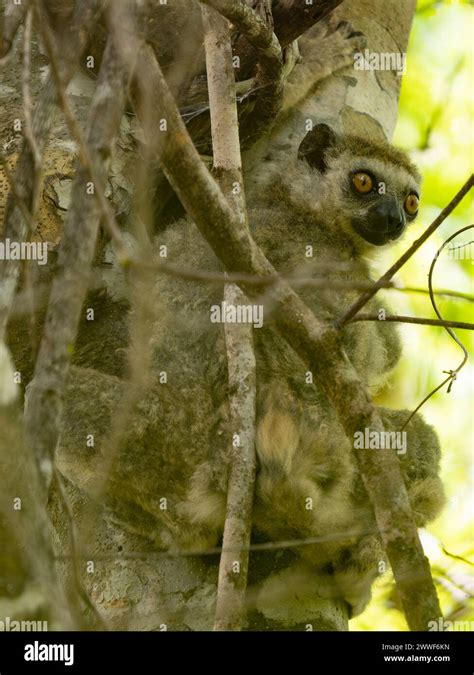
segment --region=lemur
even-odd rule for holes
[[[211,322],[211,309],[222,302],[222,287],[213,283],[193,283],[181,278],[157,274],[152,286],[139,280],[132,292],[150,297],[152,309],[148,324],[151,359],[150,376],[133,411],[126,436],[118,451],[107,482],[107,508],[110,516],[152,540],[162,549],[205,549],[219,544],[225,519],[231,429],[226,354],[222,323]],[[365,608],[384,556],[372,511],[357,468],[352,439],[347,438],[333,408],[316,379],[308,378],[307,365],[295,354],[274,326],[271,306],[263,296],[264,325],[253,330],[257,367],[257,412],[256,449],[258,466],[253,517],[254,536],[270,541],[317,537],[316,543],[299,547],[295,576],[322,595],[345,598],[355,616]],[[369,282],[372,254],[400,238],[416,217],[419,205],[420,175],[407,156],[387,143],[335,133],[322,123],[306,135],[295,157],[286,160],[285,168],[270,165],[266,183],[256,186],[249,196],[249,221],[253,237],[279,272],[297,277],[322,276],[328,287],[298,286],[297,291],[319,319],[331,322],[358,297],[357,287],[333,288],[336,281]],[[84,334],[78,366],[72,369],[64,413],[58,465],[63,474],[87,491],[104,469],[101,447],[110,429],[111,412],[128,386],[125,374],[117,369],[117,353],[107,345],[107,328],[100,334],[95,326],[90,342]],[[398,456],[418,527],[434,518],[444,502],[439,472],[440,448],[435,431],[416,414],[407,429],[407,451]],[[370,392],[374,392],[400,358],[401,345],[393,323],[357,322],[342,329],[345,352]],[[193,222],[186,217],[155,236],[156,250],[165,251],[170,264],[220,272],[223,268]],[[409,412],[379,409],[388,431],[400,429]],[[85,434],[94,435],[94,449],[85,446]],[[382,302],[376,297],[368,307],[378,312]],[[128,325],[140,320],[132,307]]]

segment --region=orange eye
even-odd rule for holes
[[[412,194],[408,195],[405,201],[404,205],[405,211],[410,215],[414,215],[418,212],[419,206],[419,199],[416,194],[412,193]]]
[[[373,180],[369,174],[362,172],[356,172],[352,177],[352,183],[354,187],[359,193],[363,194],[367,194],[372,191],[373,187]]]

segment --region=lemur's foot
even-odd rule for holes
[[[286,111],[305,99],[320,81],[340,69],[354,64],[354,55],[364,49],[367,43],[366,38],[361,32],[356,30],[349,21],[340,21],[332,17],[317,25],[317,29],[310,40],[302,39],[300,45],[300,59],[289,76],[285,86],[285,94],[283,107]]]
[[[357,30],[349,21],[344,20],[340,21],[331,15],[327,23],[328,27],[328,31],[324,39],[325,43],[324,47],[328,49],[326,57],[331,66],[331,73],[347,66],[353,65],[354,61],[354,55],[367,47],[367,38],[362,32]]]

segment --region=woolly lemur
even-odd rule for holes
[[[183,279],[158,274],[152,293],[146,284],[142,289],[151,299],[150,325],[151,372],[132,414],[126,439],[117,453],[107,484],[107,507],[114,518],[166,548],[205,548],[218,544],[225,518],[228,451],[234,430],[230,429],[226,357],[222,324],[210,321],[211,308],[222,302],[222,287],[212,283],[191,283]],[[357,615],[366,605],[383,556],[373,517],[356,465],[353,448],[323,391],[273,325],[271,307],[263,297],[264,323],[253,331],[257,360],[257,449],[258,465],[253,521],[256,536],[272,541],[317,537],[319,542],[300,547],[295,575],[323,595],[344,597]],[[369,261],[372,251],[399,238],[417,215],[420,176],[405,154],[386,144],[350,136],[338,137],[325,125],[317,125],[303,140],[297,157],[282,166],[269,167],[269,179],[250,196],[249,218],[254,238],[280,273],[306,276],[320,274],[328,281],[367,282],[370,278]],[[117,367],[117,354],[108,346],[106,325],[102,337],[79,351],[81,368],[73,367],[63,419],[63,435],[58,457],[60,471],[87,491],[103,469],[102,443],[110,428],[111,411],[128,387]],[[440,450],[435,432],[417,415],[408,428],[407,452],[399,457],[418,526],[435,517],[444,499],[438,474]],[[367,387],[372,391],[400,358],[400,344],[393,324],[360,322],[349,325],[342,331],[346,353]],[[167,253],[167,262],[210,271],[222,268],[193,223],[183,219],[159,235],[155,244]],[[301,286],[297,291],[320,319],[333,320],[358,297],[358,290]],[[380,410],[387,429],[399,429],[408,411]],[[102,372],[101,378],[88,360],[91,351]],[[139,319],[132,308],[129,319],[131,327]],[[94,448],[85,446],[88,434],[95,438]],[[372,312],[381,309],[377,298],[371,302]],[[87,346],[87,330],[82,339]]]

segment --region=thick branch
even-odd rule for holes
[[[258,55],[259,63],[264,70],[268,81],[278,78],[281,70],[282,56],[280,44],[277,37],[258,14],[240,0],[230,2],[229,0],[200,0],[204,3],[210,5],[217,11],[238,27],[255,49]]]
[[[256,366],[251,325],[226,325],[225,331],[230,399],[230,411],[232,430],[231,456],[225,524],[223,536],[223,550],[220,561],[214,630],[240,630],[245,612],[245,603],[252,523],[252,512],[256,466],[255,448],[256,394]],[[242,177],[239,135],[229,23],[215,11],[206,7],[203,11],[203,15],[213,148],[214,168],[218,174],[222,188],[237,215],[243,233],[248,231],[248,225]],[[225,301],[232,305],[244,304],[247,300],[237,285],[227,285],[224,292]]]
[[[166,139],[158,143],[153,134],[148,140],[159,150],[162,164],[168,179],[201,232],[228,270],[260,275],[275,275],[276,271],[250,236],[240,228],[238,219],[202,162],[188,135],[153,53],[148,49],[141,65],[142,84],[152,91],[154,109],[169,122]],[[400,596],[411,630],[426,630],[428,621],[436,619],[441,614],[428,563],[421,546],[397,456],[391,452],[362,450],[357,455],[357,460],[396,579]],[[299,297],[286,284],[271,290],[276,309],[274,319],[281,333],[317,377],[332,403],[349,438],[354,438],[354,433],[368,427],[378,431],[384,430],[381,419],[342,348],[338,331],[316,319]],[[243,285],[243,290],[252,297],[252,288]],[[416,575],[408,574],[415,569]]]
[[[15,4],[12,2],[8,2],[5,7],[4,13],[2,18],[2,22],[0,38],[0,59],[3,59],[8,56],[19,28],[23,20],[28,7],[28,0],[24,0],[21,4]]]
[[[95,194],[99,192],[103,193],[113,143],[119,128],[129,81],[134,63],[134,52],[128,36],[128,49],[124,49],[123,33],[117,27],[117,19],[124,16],[115,3],[114,9],[114,23],[106,50],[91,108],[87,145],[87,166],[79,166],[74,181],[70,208],[66,222],[59,257],[60,269],[53,283],[42,341],[35,370],[34,382],[28,402],[26,413],[26,426],[37,459],[51,477],[52,460],[58,437],[62,398],[81,311],[87,291],[90,267],[93,260],[99,223],[103,213]],[[87,185],[90,180],[90,165],[95,170],[94,195],[87,190]]]
[[[211,6],[230,21],[236,25],[256,51],[258,58],[258,66],[254,84],[254,88],[257,93],[251,114],[245,117],[245,124],[241,132],[242,142],[246,141],[246,148],[254,140],[259,138],[263,129],[268,129],[281,109],[283,100],[283,55],[278,39],[272,30],[258,14],[242,2],[229,2],[229,0],[200,0]]]

